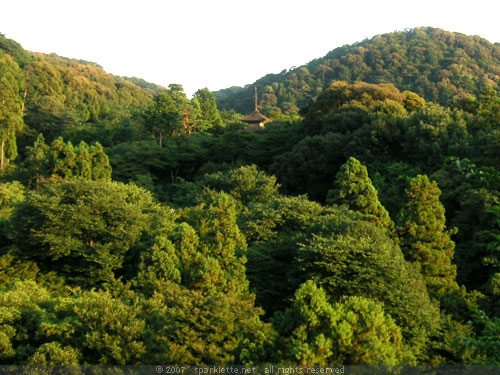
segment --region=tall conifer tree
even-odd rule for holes
[[[300,286],[295,295],[292,307],[276,315],[273,322],[283,336],[280,344],[284,362],[296,361],[299,365],[325,365],[333,363],[366,364],[387,364],[394,365],[413,361],[412,355],[404,346],[401,330],[390,316],[385,314],[382,303],[363,297],[354,296],[346,297],[341,303],[332,303],[323,289],[317,286],[313,281],[309,280]]]
[[[181,124],[181,115],[174,99],[180,96],[177,90],[173,94],[166,92],[157,95],[143,113],[143,117],[146,129],[150,131],[155,137],[158,136],[158,141],[161,148],[162,145],[162,140],[164,135],[171,135],[180,130]]]
[[[201,122],[203,123],[203,127],[206,128],[212,127],[218,125],[222,125],[222,119],[217,107],[215,95],[211,91],[206,88],[197,90],[193,97],[199,102],[201,113]]]
[[[329,190],[327,197],[327,203],[343,205],[347,205],[351,210],[361,212],[368,220],[388,229],[393,228],[393,223],[387,211],[382,205],[378,199],[378,194],[368,175],[367,168],[354,158],[350,157],[346,163],[342,165],[335,179],[335,189]]]
[[[430,182],[426,175],[418,175],[410,181],[409,186],[406,190],[408,200],[405,206],[401,211],[399,219],[398,233],[401,246],[407,260],[411,261],[423,275],[430,293],[435,296],[439,296],[446,290],[455,285],[456,267],[452,262],[455,245],[450,236],[456,233],[457,229],[446,230],[445,208],[439,199],[441,192],[435,181]]]
[[[49,162],[48,158],[49,150],[49,146],[45,143],[45,139],[43,134],[39,134],[33,146],[27,146],[27,155],[24,163],[27,170],[34,174],[33,178],[35,181],[36,189],[38,190],[41,181],[49,175]]]

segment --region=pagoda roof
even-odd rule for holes
[[[251,114],[241,119],[242,122],[251,123],[261,123],[265,124],[271,122],[272,122],[272,120],[261,114],[258,110],[254,110]]]

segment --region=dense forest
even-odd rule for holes
[[[263,131],[249,132],[239,120],[253,104],[245,89],[230,89],[214,94],[204,87],[188,98],[179,83],[163,87],[139,79],[109,75],[96,63],[25,51],[17,42],[0,36],[0,365],[21,364],[253,364],[282,363],[303,365],[378,364],[397,365],[500,364],[500,52],[500,47],[479,38],[426,28],[384,35],[336,50],[304,67],[259,79],[262,109],[274,119]]]
[[[339,80],[351,83],[359,82],[376,83],[392,83],[401,91],[408,90],[416,93],[428,100],[446,106],[456,97],[466,97],[470,94],[478,95],[484,86],[500,88],[500,43],[493,44],[478,36],[473,37],[429,27],[422,27],[403,31],[375,36],[371,39],[337,48],[321,58],[314,60],[303,66],[287,69],[278,74],[269,74],[254,83],[260,93],[260,108],[265,112],[295,112],[321,93],[334,81]],[[215,92],[220,108],[245,113],[252,110],[251,103],[254,85],[248,85],[243,88],[233,87]]]

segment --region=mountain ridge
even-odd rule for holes
[[[263,112],[294,112],[321,93],[331,82],[339,80],[351,83],[359,81],[370,83],[392,83],[400,90],[408,90],[413,91],[430,101],[446,104],[455,98],[466,95],[476,95],[486,86],[498,87],[500,80],[500,43],[494,44],[479,36],[469,36],[464,34],[431,27],[418,27],[412,29],[377,35],[369,39],[333,49],[324,56],[313,60],[306,64],[289,70],[285,69],[277,74],[268,74],[251,84],[240,87],[235,86],[214,92],[220,109],[229,110],[245,113],[252,109],[253,86],[257,87],[260,94],[259,106]]]
[[[25,130],[28,137],[34,134],[43,133],[48,139],[52,139],[64,129],[76,128],[88,124],[96,124],[112,119],[127,117],[138,108],[147,105],[152,99],[154,95],[167,89],[134,77],[120,77],[107,72],[97,63],[80,59],[64,57],[53,53],[49,54],[25,50],[19,43],[0,34],[0,72],[10,71],[13,79],[16,83],[16,90],[22,101],[22,109],[25,123],[29,126]]]
[[[407,90],[415,92],[427,100],[446,105],[454,98],[478,94],[484,86],[500,87],[500,43],[492,43],[477,35],[472,36],[430,27],[418,27],[411,29],[376,35],[361,41],[335,48],[322,57],[314,59],[303,65],[283,70],[279,73],[270,73],[243,87],[234,86],[214,92],[219,109],[247,113],[253,110],[253,87],[257,86],[259,94],[259,108],[264,114],[281,113],[295,113],[308,102],[316,97],[333,82],[339,80],[351,83],[361,81],[369,83],[392,83],[401,91]],[[92,74],[86,79],[103,78],[109,87],[88,88],[97,92],[95,99],[84,99],[84,106],[89,107],[90,118],[108,109],[97,108],[95,102],[102,102],[102,92],[120,106],[123,101],[120,94],[108,91],[126,88],[127,106],[131,101],[140,106],[148,98],[166,89],[160,85],[148,82],[141,78],[120,76],[107,72],[97,63],[80,59],[63,57],[55,53],[49,54],[27,51],[18,43],[0,34],[0,49],[12,56],[22,69],[38,60],[49,61],[68,66],[80,64],[83,70],[96,70],[103,74]]]

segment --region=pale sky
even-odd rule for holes
[[[500,42],[500,1],[496,0],[442,0],[399,1],[387,0],[329,0],[181,0],[97,0],[2,0],[0,10],[0,32],[20,43],[26,49],[97,62],[109,73],[143,78],[148,81],[165,86],[171,83],[181,83],[189,97],[199,88],[207,87],[211,90],[250,84],[267,73],[278,73],[284,69],[305,64],[344,44],[351,44],[379,34],[421,26],[430,26],[471,35],[479,35],[493,43]]]

